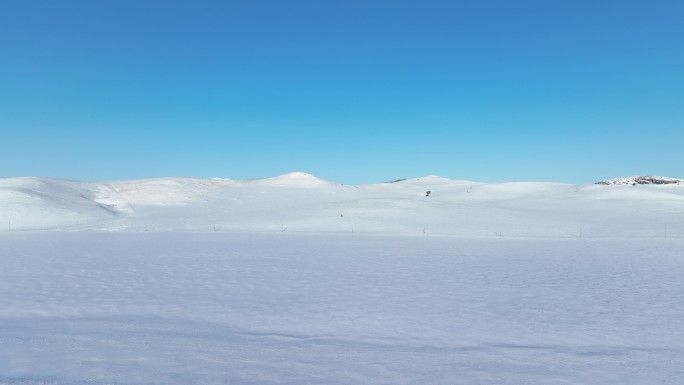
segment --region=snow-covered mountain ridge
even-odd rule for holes
[[[346,185],[324,180],[305,173],[297,172],[270,178],[248,180],[183,178],[179,177],[109,182],[85,182],[33,177],[0,179],[0,223],[6,231],[35,230],[173,231],[282,232],[372,233],[397,234],[433,234],[467,236],[569,237],[629,237],[684,236],[684,185],[680,183],[646,185],[626,183],[611,185],[526,182],[502,183],[482,183],[429,176],[361,186]]]
[[[673,178],[669,177],[657,176],[632,176],[630,177],[618,178],[612,179],[596,182],[596,184],[605,185],[640,185],[653,184],[657,185],[670,184],[684,184],[684,179]]]

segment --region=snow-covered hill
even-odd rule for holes
[[[684,184],[684,179],[673,178],[669,177],[655,176],[629,176],[631,177],[618,178],[601,181],[595,184],[608,185],[635,185],[654,184],[658,185],[669,184]]]
[[[555,183],[481,183],[430,176],[361,186],[345,185],[324,180],[305,173],[295,172],[276,177],[250,180],[171,178],[96,183],[40,178],[18,178],[0,179],[0,223],[9,231],[30,230],[178,231],[375,233],[394,234],[428,234],[476,236],[554,237],[684,237],[684,183],[632,185],[636,179],[622,178],[633,182],[578,185]]]

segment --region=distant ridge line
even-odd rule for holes
[[[670,177],[656,176],[632,176],[630,177],[618,178],[601,181],[594,183],[600,185],[659,185],[676,184],[680,184],[684,183],[684,179],[674,178]]]

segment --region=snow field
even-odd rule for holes
[[[342,235],[181,233],[7,233],[0,235],[0,384],[448,384],[684,384],[684,256],[682,239],[553,239],[473,238]]]
[[[684,185],[573,185],[557,183],[477,183],[430,176],[380,184],[353,186],[329,182],[304,173],[291,173],[279,177],[251,180],[169,178],[101,183],[35,178],[0,179],[0,232],[35,230],[145,232],[178,231],[239,233],[252,232],[270,233],[283,232],[334,234],[358,233],[382,235],[409,235],[424,234],[464,237],[488,237],[569,238],[580,237],[603,238],[684,238]]]

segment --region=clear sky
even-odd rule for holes
[[[302,170],[337,182],[358,184],[431,174],[480,181],[555,181],[577,183],[636,174],[651,174],[684,177],[684,1],[566,0],[378,1],[374,0],[314,1],[281,0],[209,1],[69,1],[0,0],[0,177],[35,175],[88,180],[127,179],[164,176],[255,178]]]

